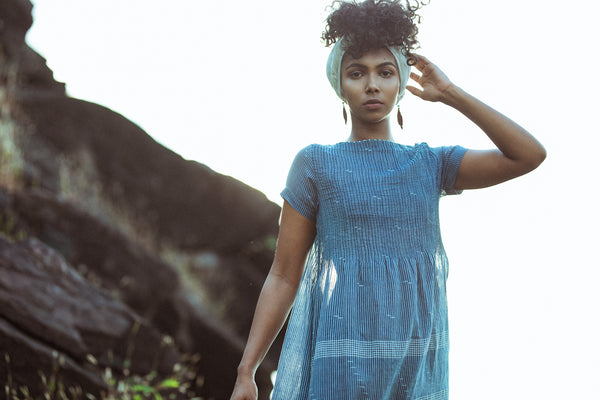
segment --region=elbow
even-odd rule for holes
[[[536,149],[528,151],[525,156],[520,159],[516,160],[512,159],[512,170],[514,174],[510,179],[527,174],[532,171],[539,167],[546,158],[547,154],[545,149],[540,144]]]
[[[541,165],[546,158],[547,157],[547,153],[544,147],[540,145],[533,156],[532,165],[533,166],[532,170],[537,168],[540,164]]]
[[[540,166],[546,158],[547,154],[545,148],[540,145],[536,150],[531,152],[528,156],[526,160],[522,165],[523,174],[530,172],[534,170]]]

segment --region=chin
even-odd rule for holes
[[[375,117],[365,118],[362,120],[364,123],[373,124],[378,124],[387,122],[389,119],[389,115],[386,115],[382,117]]]

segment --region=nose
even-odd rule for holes
[[[366,84],[366,92],[372,94],[370,93],[375,93],[379,92],[379,89],[376,74],[369,74],[368,77]]]

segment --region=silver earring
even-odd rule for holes
[[[345,105],[346,103],[347,102],[343,101],[343,116],[345,124],[347,124],[347,113]]]

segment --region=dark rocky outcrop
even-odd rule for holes
[[[229,396],[257,297],[273,255],[279,208],[258,191],[166,149],[124,117],[105,107],[65,96],[65,85],[55,81],[43,58],[25,44],[24,37],[32,22],[29,0],[0,0],[0,380],[16,387],[26,385],[32,392],[44,390],[39,374],[58,377],[65,385],[78,385],[93,394],[112,390],[106,376],[107,367],[114,378],[157,372],[156,380],[169,376],[175,364],[188,364],[189,355],[197,355],[189,366],[190,392],[205,398],[223,399]],[[269,375],[282,341],[278,340],[257,376],[262,398],[267,398],[270,385]],[[201,378],[192,380],[192,371]]]
[[[154,370],[166,375],[171,372],[174,364],[181,361],[181,357],[171,343],[164,340],[163,335],[146,320],[142,319],[129,308],[102,289],[93,285],[70,266],[58,252],[33,237],[16,243],[0,235],[0,301],[2,313],[0,320],[0,331],[3,339],[0,343],[0,350],[10,358],[0,369],[7,376],[9,367],[12,379],[18,382],[34,382],[29,386],[31,391],[42,390],[38,369],[52,371],[53,362],[59,364],[57,374],[66,386],[85,385],[87,391],[97,396],[103,391],[108,392],[107,385],[101,378],[103,369],[107,367],[118,373],[122,373],[126,366],[132,373],[147,374]]]

